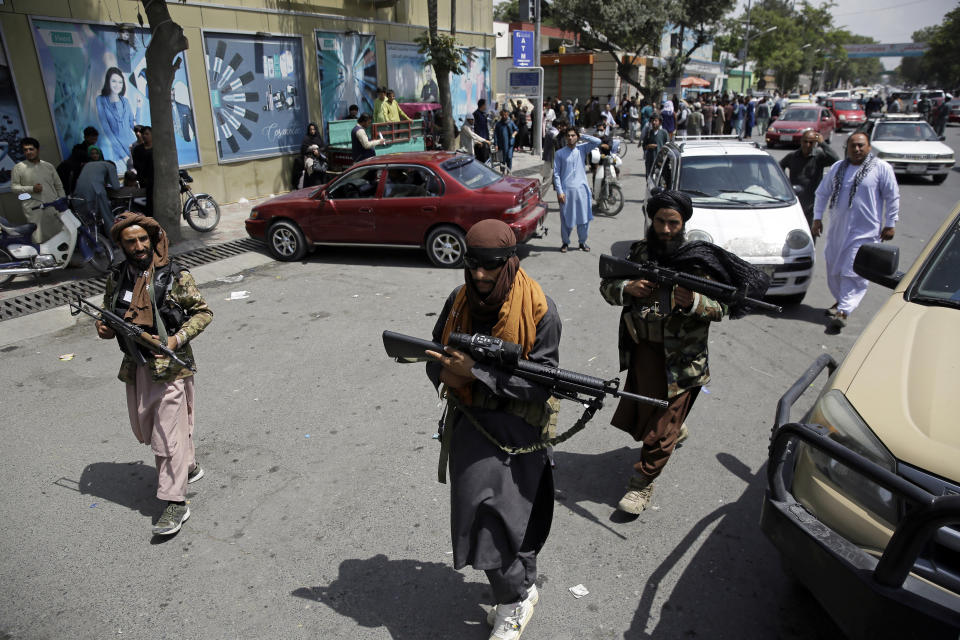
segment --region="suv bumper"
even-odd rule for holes
[[[762,508],[761,528],[780,553],[785,564],[808,589],[850,638],[894,637],[956,640],[960,627],[960,595],[940,587],[911,573],[911,569],[926,543],[941,526],[960,523],[960,496],[933,496],[901,477],[876,465],[828,437],[826,429],[818,425],[789,423],[790,408],[824,368],[835,370],[836,364],[829,355],[822,355],[780,400],[771,442],[767,471],[768,485]],[[827,454],[887,489],[903,496],[913,508],[902,518],[881,557],[868,553],[826,525],[801,505],[789,491],[793,470],[793,450],[798,440]]]

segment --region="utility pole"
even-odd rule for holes
[[[534,105],[533,116],[533,130],[535,134],[533,138],[533,155],[540,157],[542,153],[542,141],[544,133],[542,130],[543,114],[543,85],[541,84],[539,95],[537,101]],[[535,19],[534,44],[534,67],[541,67],[541,0],[535,0],[534,5]]]
[[[748,0],[747,9],[747,15],[746,28],[744,40],[744,57],[741,76],[741,93],[746,96],[746,88],[744,85],[746,77],[746,68],[749,51],[750,27],[750,15],[751,5],[750,0]]]

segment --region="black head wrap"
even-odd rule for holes
[[[667,190],[663,190],[650,198],[647,202],[646,210],[648,218],[652,219],[659,210],[665,208],[676,210],[681,216],[684,222],[688,221],[692,217],[693,211],[692,202],[689,196],[679,191]]]
[[[467,253],[480,260],[505,259],[504,268],[500,271],[493,289],[487,294],[481,294],[477,289],[470,269],[464,268],[466,293],[471,315],[482,321],[490,321],[496,318],[503,303],[512,285],[519,267],[519,259],[516,255],[516,236],[513,230],[504,222],[494,219],[487,219],[479,222],[471,227],[466,236]]]

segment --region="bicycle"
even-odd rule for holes
[[[601,156],[600,162],[602,173],[602,178],[600,186],[595,195],[595,212],[607,216],[617,216],[624,207],[624,198],[622,190],[617,181],[614,165],[615,157],[611,155]]]

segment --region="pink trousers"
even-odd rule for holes
[[[155,462],[158,472],[158,483],[157,498],[166,501],[185,501],[188,471],[196,466],[194,444],[192,439],[194,427],[194,383],[193,376],[169,382],[158,382],[153,380],[148,367],[137,366],[134,384],[127,384],[127,405],[132,431],[140,443],[150,445],[155,456]]]

